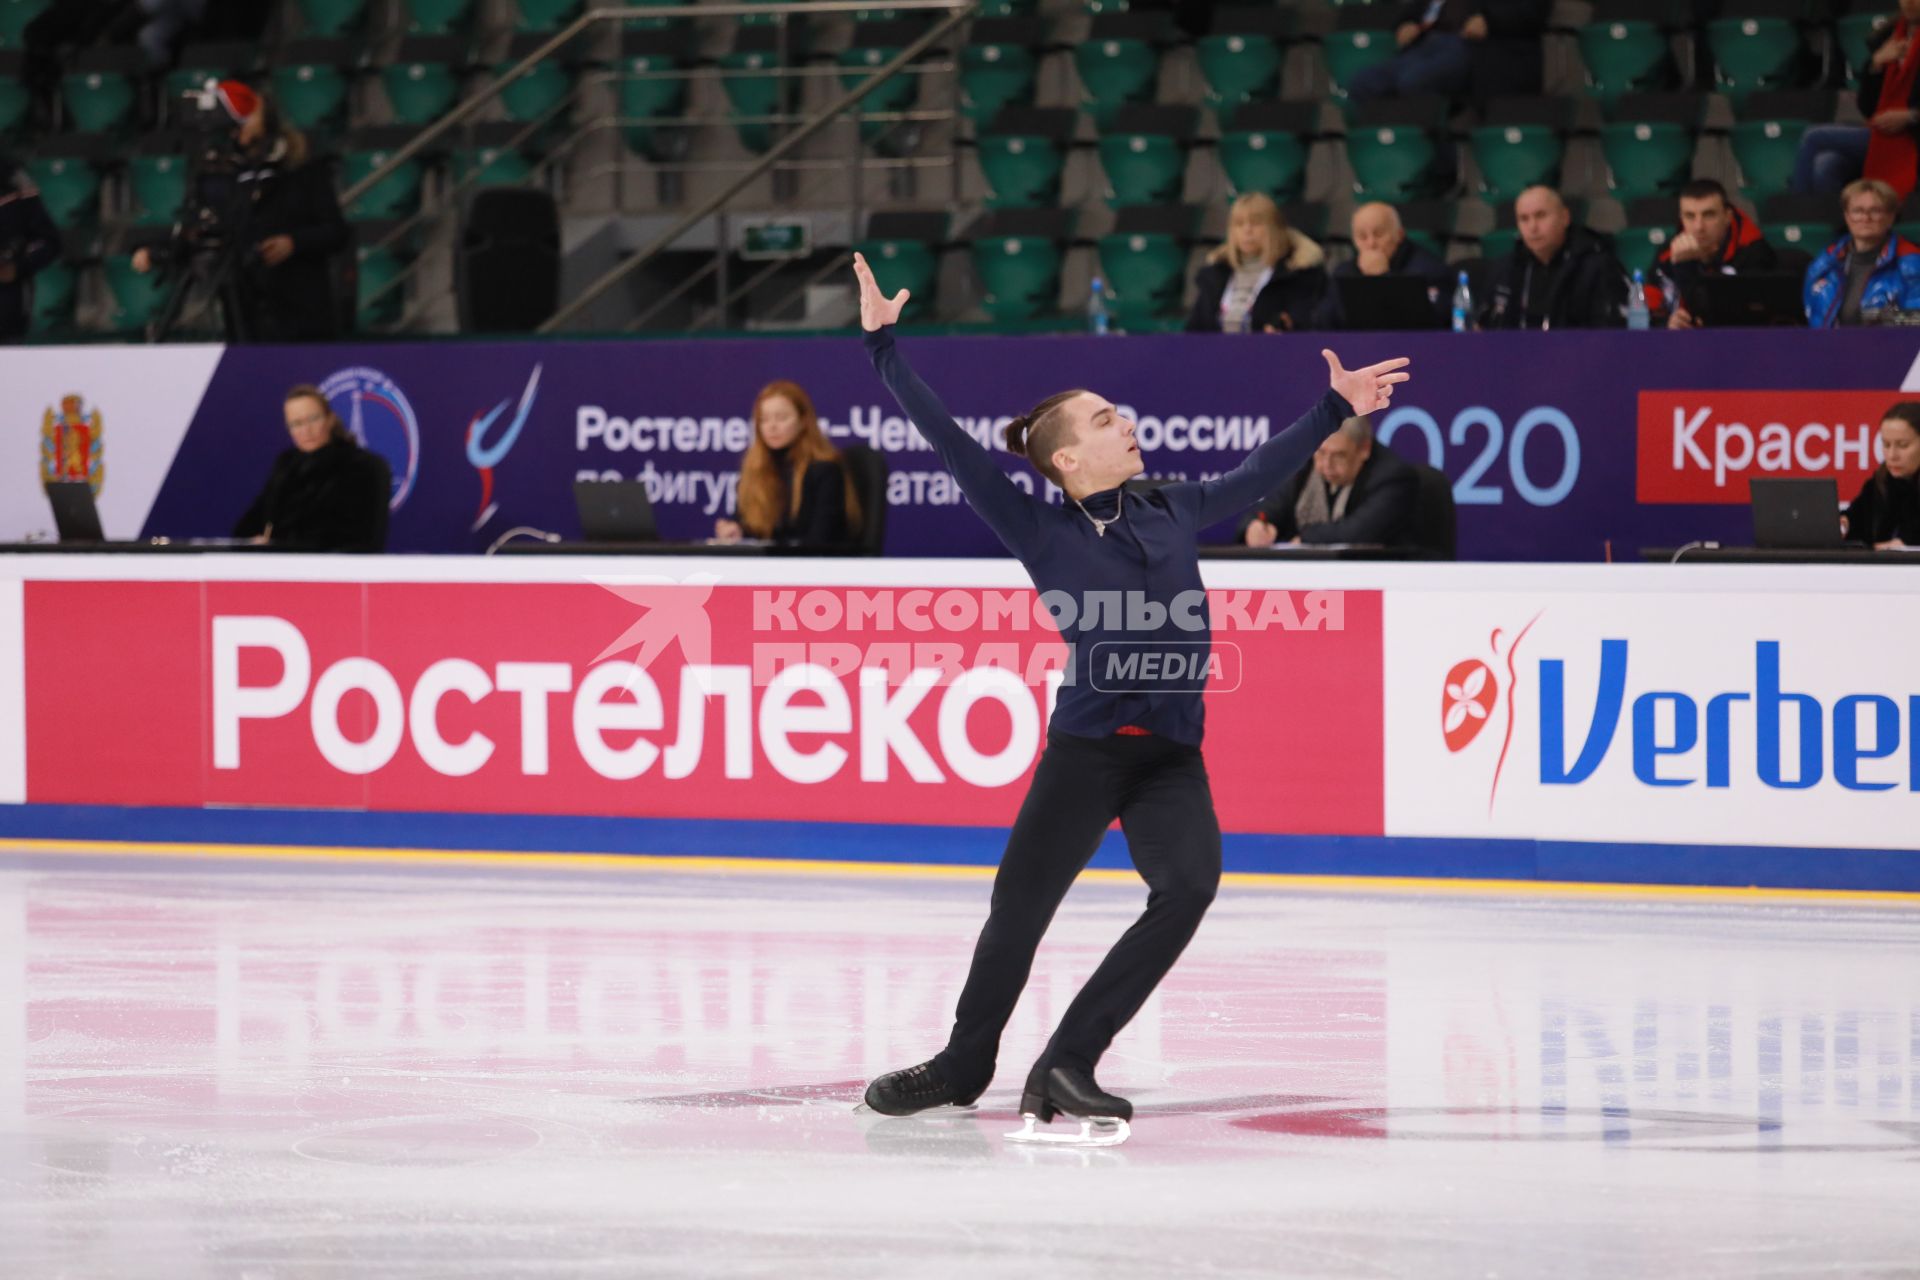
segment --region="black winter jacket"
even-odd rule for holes
[[[377,552],[385,549],[392,475],[385,460],[344,436],[309,454],[290,446],[277,457],[264,488],[233,529],[234,537],[255,537],[270,531],[270,542],[304,550],[344,552]]]
[[[1566,242],[1550,262],[1542,264],[1523,243],[1516,243],[1510,255],[1496,263],[1490,277],[1479,317],[1482,329],[1623,328],[1628,278],[1614,255],[1611,240],[1583,227],[1570,227]],[[1537,294],[1542,303],[1529,309],[1529,292]]]

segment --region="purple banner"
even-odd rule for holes
[[[905,338],[901,346],[958,420],[993,445],[1008,471],[1042,491],[1046,484],[999,445],[999,424],[1064,386],[1089,387],[1134,413],[1149,474],[1193,478],[1221,473],[1307,408],[1326,386],[1323,344],[1350,366],[1405,354],[1415,376],[1375,427],[1403,455],[1439,465],[1454,482],[1462,559],[1590,561],[1698,539],[1750,541],[1744,506],[1643,504],[1635,500],[1639,391],[1897,390],[1908,378],[1920,338],[1906,331],[1767,332],[1218,336]],[[858,339],[851,337],[776,340],[462,343],[228,349],[222,359],[148,518],[145,535],[225,535],[287,442],[280,415],[283,390],[298,382],[319,382],[357,431],[392,463],[397,483],[389,549],[407,552],[477,552],[516,525],[579,536],[571,489],[577,478],[644,479],[653,493],[663,539],[700,539],[732,508],[733,486],[756,390],[777,378],[806,387],[835,443],[871,443],[890,459],[888,553],[903,555],[1002,555],[872,372]]]

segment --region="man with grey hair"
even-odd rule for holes
[[[1259,548],[1282,542],[1313,544],[1351,543],[1393,545],[1407,543],[1412,532],[1418,489],[1417,471],[1388,447],[1376,447],[1370,419],[1364,416],[1350,417],[1318,447],[1309,465],[1301,468],[1286,485],[1266,499],[1241,529],[1244,543]]]
[[[1450,297],[1447,266],[1441,259],[1408,238],[1397,209],[1385,202],[1369,202],[1356,208],[1350,220],[1350,235],[1355,257],[1334,267],[1331,273],[1333,283],[1315,315],[1316,329],[1343,329],[1348,326],[1338,280],[1360,276],[1409,275],[1424,279],[1437,318]]]

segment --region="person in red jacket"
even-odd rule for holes
[[[1680,232],[1670,240],[1657,259],[1646,292],[1650,313],[1665,317],[1668,328],[1679,329],[1704,327],[1697,284],[1705,274],[1727,275],[1774,270],[1778,265],[1777,253],[1763,237],[1759,225],[1732,204],[1722,183],[1711,179],[1696,179],[1683,186],[1678,197]]]

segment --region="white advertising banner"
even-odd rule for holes
[[[1920,675],[1910,638],[1920,634],[1920,594],[1822,592],[1398,591],[1387,592],[1384,611],[1385,826],[1388,836],[1504,837],[1580,841],[1898,849],[1920,849]]]
[[[135,347],[102,345],[0,349],[0,541],[51,541],[55,526],[42,487],[48,479],[87,479],[93,484],[104,533],[110,539],[137,538],[224,351],[217,345]]]

